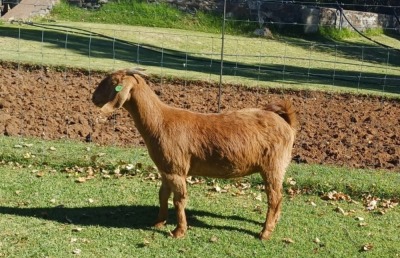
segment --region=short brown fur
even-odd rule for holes
[[[138,70],[120,70],[109,75],[99,84],[93,95],[93,102],[105,112],[110,112],[123,106],[132,116],[136,126],[145,141],[150,156],[160,171],[162,183],[159,193],[160,209],[155,226],[160,227],[166,223],[168,212],[168,199],[173,192],[173,201],[177,215],[177,227],[173,230],[172,235],[177,238],[184,236],[187,230],[186,214],[184,210],[188,196],[186,185],[186,176],[204,176],[220,178],[229,178],[240,177],[259,172],[264,180],[266,193],[268,198],[268,210],[263,228],[259,235],[260,239],[269,239],[280,215],[282,199],[282,185],[285,171],[291,160],[292,147],[295,137],[297,122],[295,111],[290,102],[269,105],[262,109],[245,109],[217,114],[202,114],[169,106],[160,101],[158,97],[139,74],[144,75]],[[118,85],[122,85],[123,89],[118,92],[114,88]]]

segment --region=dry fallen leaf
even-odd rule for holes
[[[159,177],[160,179],[160,175],[157,173],[148,173],[150,174],[146,177],[144,178],[147,180],[151,180],[153,181],[158,179]]]
[[[135,168],[136,167],[132,164],[127,164],[125,167],[125,169],[129,171]]]
[[[371,211],[378,209],[378,205],[380,200],[381,199],[375,196],[373,196],[369,194],[364,196],[363,197],[363,202],[366,208],[366,210]]]
[[[94,171],[92,167],[90,165],[87,169],[87,172],[88,176],[93,176],[94,175]]]
[[[344,211],[341,207],[337,207],[335,210],[335,211],[340,213],[346,216],[347,214],[348,216],[348,213]]]
[[[78,227],[74,228],[73,227],[72,232],[81,232],[82,230],[82,228]]]
[[[150,240],[149,242],[146,238],[145,240],[144,238],[143,245],[146,246],[150,245]]]
[[[81,249],[74,249],[72,252],[73,254],[80,255],[81,253]]]
[[[216,186],[212,186],[214,187],[210,190],[220,193],[222,189],[220,189],[222,188],[217,185],[214,185]]]
[[[364,244],[361,248],[361,251],[370,251],[373,247],[374,246],[370,243],[366,243],[368,244]]]
[[[232,196],[239,196],[244,195],[247,193],[245,191],[241,190],[238,191],[233,193],[232,192]]]
[[[340,200],[351,201],[351,200],[350,196],[345,194],[341,192],[331,191],[322,196],[321,199],[325,200],[329,200],[340,201]]]
[[[377,208],[377,203],[379,202],[375,199],[372,200],[367,203],[367,207],[366,208],[367,210],[371,211]]]
[[[399,201],[394,199],[389,200],[385,199],[383,199],[380,204],[380,207],[387,209],[390,209],[396,207],[399,203]]]
[[[291,177],[288,177],[286,180],[286,181],[288,184],[293,186],[296,185],[296,181]]]
[[[210,238],[210,242],[214,242],[213,243],[218,241],[218,238],[215,236],[213,236]]]
[[[75,182],[79,183],[83,183],[86,182],[86,178],[82,177],[80,177],[76,179]]]
[[[241,183],[236,186],[236,187],[242,190],[250,189],[251,188],[251,184],[249,183]]]
[[[32,157],[32,154],[29,152],[26,153],[22,156],[26,159],[28,159]]]
[[[256,200],[261,201],[262,201],[262,196],[260,192],[255,198]]]
[[[253,211],[257,212],[261,214],[263,213],[263,211],[260,205],[257,204],[254,208]]]
[[[285,243],[290,244],[295,243],[293,242],[295,241],[290,238],[284,238],[281,240]]]
[[[201,179],[190,176],[188,178],[187,176],[186,182],[191,185],[203,183],[201,182],[204,182],[204,180],[201,180]]]

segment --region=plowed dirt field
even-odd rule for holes
[[[379,168],[400,172],[400,99],[392,99],[381,97],[308,91],[299,91],[280,89],[271,89],[249,88],[231,85],[224,85],[222,90],[221,111],[252,107],[263,107],[268,103],[283,99],[291,99],[298,111],[301,127],[296,140],[293,156],[294,162],[325,164],[361,168]],[[19,70],[14,64],[1,63],[0,68],[0,134],[11,136],[32,136],[47,139],[67,138],[104,144],[139,146],[144,144],[129,115],[125,110],[121,110],[110,116],[105,116],[91,103],[91,95],[105,74],[66,69],[60,71],[39,67],[20,66]],[[217,112],[217,104],[218,86],[206,82],[162,81],[154,77],[149,79],[149,83],[163,101],[171,105],[201,112]]]

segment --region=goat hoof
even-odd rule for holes
[[[167,221],[159,221],[161,222],[156,222],[154,225],[154,227],[159,228],[161,228],[165,226],[166,222]]]
[[[267,231],[261,231],[259,235],[259,239],[262,240],[269,240],[271,236],[271,232]]]
[[[170,234],[173,238],[183,238],[185,235],[186,231],[184,229],[180,228],[177,228],[173,230]]]

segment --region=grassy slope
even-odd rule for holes
[[[12,257],[41,256],[67,256],[79,248],[83,257],[127,257],[203,257],[205,251],[211,257],[227,256],[231,257],[268,256],[281,257],[334,256],[341,257],[358,256],[363,245],[370,243],[374,246],[366,255],[386,257],[400,255],[398,230],[400,226],[400,207],[388,209],[384,215],[379,215],[376,211],[368,212],[360,198],[363,193],[370,193],[375,196],[399,197],[399,174],[383,172],[371,172],[314,166],[292,165],[287,176],[295,180],[297,188],[308,188],[311,194],[299,194],[291,198],[286,193],[284,205],[284,214],[271,241],[264,243],[254,238],[261,227],[260,222],[264,219],[265,196],[260,189],[260,179],[257,175],[238,181],[223,180],[213,181],[209,179],[189,187],[190,199],[187,210],[191,228],[187,237],[181,240],[175,240],[168,237],[168,231],[173,229],[176,215],[171,209],[171,222],[165,229],[157,230],[150,226],[157,213],[157,196],[159,181],[153,177],[152,164],[144,150],[130,150],[114,147],[110,148],[66,141],[45,142],[35,139],[1,137],[0,172],[2,179],[0,183],[0,228],[5,229],[0,232],[1,254]],[[117,178],[111,173],[111,178],[103,179],[104,169],[112,171],[119,165],[128,163],[140,164],[140,171]],[[335,189],[349,194],[358,202],[334,201],[325,201],[320,198],[322,191]],[[76,178],[85,176],[85,169],[90,165],[95,168],[95,178],[82,183],[75,183]],[[216,183],[228,193],[219,193],[211,190]],[[344,215],[334,210],[339,206],[350,214]],[[295,242],[291,244],[284,243],[284,238],[290,238]],[[242,189],[240,183],[251,184],[250,188]],[[379,190],[371,188],[375,182],[379,182]],[[286,182],[285,192],[294,187]],[[366,226],[359,227],[359,222],[367,222]],[[65,167],[71,167],[70,173],[65,173]],[[365,221],[358,221],[357,217],[362,217]],[[314,243],[316,237],[322,243]],[[353,189],[362,189],[358,194]],[[94,163],[92,157],[98,157]],[[261,194],[262,201],[257,197]]]
[[[149,4],[147,1],[138,1],[124,0],[116,2],[110,2],[96,11],[89,11],[69,5],[63,1],[57,5],[46,19],[51,19],[81,22],[117,24],[152,27],[180,29],[213,33],[220,33],[222,26],[222,15],[206,13],[199,11],[194,14],[183,12],[164,3]],[[225,29],[228,34],[250,34],[258,25],[254,23],[247,22],[247,23],[231,21],[227,23]]]

